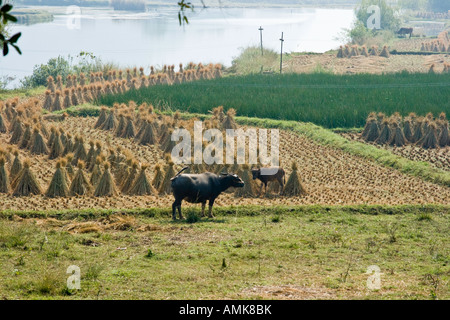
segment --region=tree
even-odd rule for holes
[[[430,7],[431,11],[438,12],[448,12],[450,9],[450,3],[449,1],[439,0],[429,0],[429,9]]]
[[[18,40],[21,36],[21,32],[17,33],[10,37],[9,36],[6,27],[9,22],[17,22],[17,18],[9,13],[13,7],[12,5],[7,3],[2,5],[3,0],[0,0],[0,45],[2,49],[3,56],[6,56],[9,52],[9,45],[15,48],[18,53],[22,54],[20,49],[16,44]]]
[[[404,9],[408,9],[418,11],[425,11],[428,4],[428,0],[399,0],[398,4],[399,4],[400,7]]]

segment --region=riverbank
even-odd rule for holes
[[[39,23],[52,22],[54,19],[54,15],[49,12],[44,10],[40,10],[29,8],[19,8],[12,11],[12,14],[18,19],[17,23],[19,24],[23,24],[28,25]]]

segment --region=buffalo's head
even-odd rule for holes
[[[251,169],[253,180],[257,179],[260,175],[261,173],[261,169],[259,168],[253,168]]]
[[[227,173],[223,173],[222,176],[226,176],[227,178],[230,182],[230,187],[238,187],[236,188],[244,187],[244,182],[237,174]]]

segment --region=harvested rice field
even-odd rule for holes
[[[430,149],[425,149],[419,146],[413,145],[411,144],[399,147],[386,145],[387,144],[382,145],[372,142],[365,142],[360,133],[347,132],[340,134],[347,139],[354,141],[362,142],[370,144],[379,148],[383,148],[390,151],[392,153],[411,160],[421,162],[427,162],[432,166],[446,171],[450,171],[450,147]]]
[[[292,197],[280,196],[273,193],[260,197],[240,198],[231,193],[222,194],[216,201],[216,205],[223,206],[248,204],[253,205],[342,205],[375,204],[397,205],[402,204],[450,204],[450,188],[428,182],[419,178],[403,174],[394,169],[381,166],[362,158],[328,146],[322,146],[308,138],[289,131],[281,130],[280,141],[281,166],[290,174],[292,161],[297,163],[302,181],[308,195]],[[4,194],[0,196],[3,210],[24,211],[67,210],[96,208],[97,209],[126,209],[156,207],[170,207],[173,201],[173,195],[159,195],[133,196],[120,194],[115,197],[103,197],[83,196],[60,198],[51,198],[41,195],[26,197],[12,197]],[[148,176],[151,181],[154,177],[153,167],[157,164],[165,165],[163,151],[155,145],[144,146],[131,139],[118,138],[110,131],[94,129],[97,117],[85,118],[68,117],[63,121],[55,124],[76,136],[82,136],[85,141],[100,140],[104,150],[121,148],[125,154],[129,151],[138,162],[150,164]],[[49,186],[58,159],[49,160],[47,155],[35,156],[27,150],[20,149],[19,157],[32,159],[31,168],[41,186]],[[1,146],[9,147],[10,134],[0,134]],[[177,166],[175,172],[183,167]],[[119,180],[115,184],[122,184]]]

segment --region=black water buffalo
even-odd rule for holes
[[[263,184],[265,187],[265,192],[267,192],[267,185],[269,181],[273,181],[277,180],[280,185],[280,195],[283,191],[283,190],[285,182],[285,172],[283,168],[279,167],[270,167],[266,168],[262,168],[252,169],[252,172],[253,180],[258,179],[262,182],[261,184],[260,193],[261,195]]]
[[[176,220],[176,208],[178,208],[179,218],[183,219],[181,212],[181,205],[182,199],[192,203],[202,203],[202,217],[204,213],[206,202],[209,201],[209,217],[213,219],[212,208],[215,200],[222,192],[231,187],[244,187],[244,182],[235,174],[226,173],[218,175],[209,172],[198,174],[180,174],[189,167],[185,167],[174,177],[171,180],[172,189],[175,200],[173,203],[172,208],[173,219]]]
[[[400,30],[396,32],[396,33],[400,35],[405,35],[405,37],[408,33],[410,35],[409,37],[410,39],[413,33],[413,28],[401,28]]]

